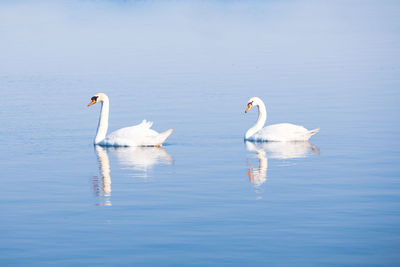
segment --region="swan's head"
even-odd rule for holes
[[[248,102],[247,107],[245,111],[246,114],[253,106],[258,106],[262,103],[263,103],[261,99],[257,97],[253,97],[248,100]]]
[[[87,105],[90,106],[94,104],[99,102],[103,102],[107,99],[108,99],[107,95],[103,93],[99,93],[95,94],[91,99],[91,102]]]

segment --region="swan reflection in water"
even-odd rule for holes
[[[261,185],[265,183],[267,179],[268,159],[285,159],[304,158],[309,156],[313,154],[319,154],[319,149],[307,141],[285,142],[254,142],[246,141],[245,143],[248,151],[255,152],[258,159],[258,168],[253,168],[249,159],[248,170],[248,174],[249,180],[256,188],[257,193]]]
[[[173,164],[173,157],[165,151],[162,147],[103,147],[95,144],[95,149],[99,164],[101,175],[101,179],[94,175],[92,182],[93,184],[93,189],[96,195],[97,196],[101,197],[102,201],[99,205],[106,206],[111,206],[111,171],[109,157],[109,153],[113,158],[117,158],[119,165],[126,169],[134,170],[135,172],[132,176],[144,178],[148,177],[148,171],[155,165],[159,165],[164,164],[168,165]]]

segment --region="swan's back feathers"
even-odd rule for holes
[[[302,126],[288,123],[281,123],[279,124],[269,125],[255,133],[254,135],[249,138],[249,140],[258,141],[306,141],[313,135],[319,132],[319,129],[312,130],[310,131]]]
[[[153,122],[145,120],[144,120],[140,123],[142,124],[136,125],[144,128],[150,129],[153,124]]]
[[[153,122],[143,120],[140,124],[133,126],[122,128],[113,132],[106,136],[104,140],[99,143],[100,145],[111,146],[161,146],[162,144],[172,132],[172,129],[166,131],[160,134],[152,129],[151,128]]]

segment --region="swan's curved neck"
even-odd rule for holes
[[[96,144],[100,143],[101,141],[105,139],[107,132],[108,128],[109,112],[109,102],[108,98],[103,98],[105,99],[101,102],[102,104],[99,121],[98,125],[97,132],[94,142]]]
[[[258,107],[259,115],[256,124],[247,131],[245,135],[245,139],[247,139],[254,135],[257,132],[262,129],[265,123],[267,118],[267,114],[266,109],[264,103],[260,103],[256,106]]]

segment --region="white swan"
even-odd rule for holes
[[[246,114],[253,106],[258,106],[259,114],[258,119],[255,125],[248,130],[245,135],[245,140],[254,141],[306,141],[313,135],[319,132],[319,128],[312,130],[308,130],[302,126],[286,123],[277,124],[266,126],[264,129],[263,127],[266,121],[267,115],[265,106],[263,102],[259,97],[253,97],[249,99],[247,108],[245,111]]]
[[[91,102],[87,105],[90,106],[99,102],[102,104],[96,137],[95,136],[94,144],[106,146],[161,146],[162,144],[168,137],[173,131],[173,129],[170,129],[162,133],[158,133],[150,128],[152,126],[152,122],[148,122],[144,119],[142,123],[134,126],[122,128],[118,130],[113,132],[106,136],[108,128],[109,108],[109,99],[107,95],[103,93],[97,93],[91,98]]]

